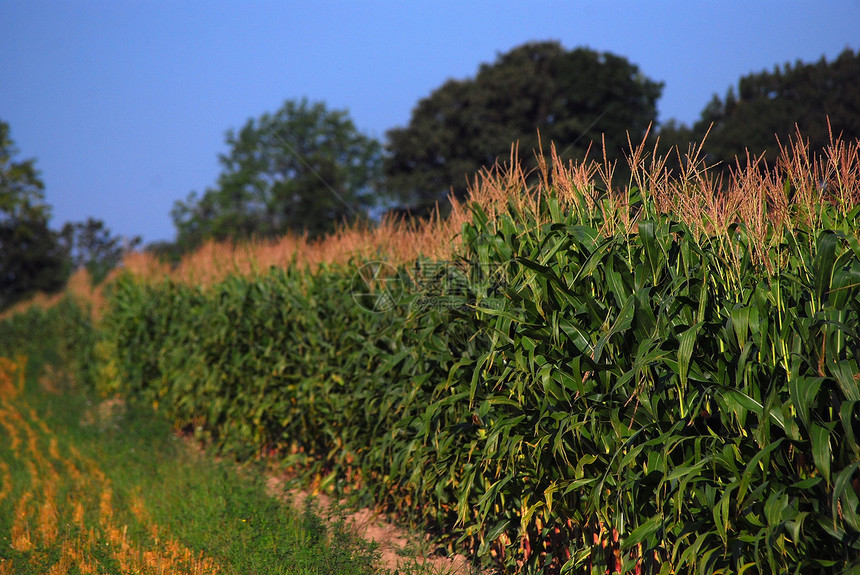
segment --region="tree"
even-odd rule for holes
[[[71,266],[75,269],[83,267],[87,269],[93,284],[98,284],[115,268],[122,262],[123,257],[141,243],[142,239],[138,236],[129,239],[113,235],[103,221],[89,217],[85,222],[68,222],[64,225],[59,234],[61,243],[69,259]]]
[[[731,86],[723,99],[715,95],[692,128],[693,141],[702,139],[710,127],[710,132],[703,147],[709,162],[731,166],[735,164],[735,157],[745,157],[746,149],[756,156],[763,153],[766,160],[773,163],[779,153],[777,139],[784,144],[799,131],[810,143],[811,149],[822,149],[829,143],[828,118],[834,135],[850,140],[860,138],[860,55],[847,48],[831,63],[822,57],[817,63],[805,64],[798,61],[793,65],[785,64],[782,69],[776,66],[772,72],[762,72],[741,77],[736,90]]]
[[[538,146],[538,130],[545,146],[553,141],[565,159],[582,159],[592,141],[597,140],[597,153],[602,153],[600,135],[604,135],[609,160],[621,157],[627,148],[627,133],[637,143],[656,117],[656,102],[662,92],[662,84],[650,80],[624,58],[583,48],[567,51],[557,41],[525,44],[497,57],[495,63],[481,65],[476,76],[465,80],[450,80],[417,104],[407,127],[388,131],[387,186],[406,204],[424,206],[443,200],[450,191],[460,198],[465,194],[467,179],[484,167],[493,165],[498,158],[507,159],[513,143],[518,143],[525,161]]]
[[[35,166],[35,160],[14,161],[18,152],[10,135],[10,129],[7,123],[0,121],[0,310],[38,291],[50,292],[62,289],[67,278],[67,259],[55,233],[48,227],[50,208],[44,201],[44,185]]]
[[[323,103],[310,103],[305,98],[299,102],[290,99],[274,114],[264,114],[255,120],[251,119],[237,132],[229,130],[225,136],[230,152],[218,157],[223,169],[214,188],[207,189],[201,197],[192,192],[185,201],[177,201],[171,213],[178,232],[177,242],[184,249],[189,249],[208,239],[218,240],[276,236],[289,231],[319,236],[334,229],[338,224],[365,218],[368,210],[377,200],[375,194],[382,170],[382,147],[377,141],[359,133],[346,111],[329,111]]]

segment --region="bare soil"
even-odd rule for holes
[[[462,556],[444,557],[434,554],[422,553],[421,549],[428,549],[428,545],[418,537],[395,525],[377,512],[367,508],[339,513],[360,537],[378,544],[383,567],[392,571],[396,571],[417,566],[423,567],[425,573],[444,575],[469,575],[474,572],[467,559]],[[267,479],[267,487],[271,495],[284,498],[296,509],[303,509],[307,498],[313,496],[320,504],[321,509],[331,509],[338,503],[325,494],[313,493],[309,490],[285,489],[283,479],[273,475]]]

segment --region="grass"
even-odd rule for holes
[[[82,393],[61,370],[48,365],[44,368],[22,357],[0,360],[0,526],[0,574],[57,573],[207,573],[361,574],[378,572],[375,548],[349,531],[342,522],[325,522],[310,501],[301,512],[270,498],[258,473],[243,473],[233,465],[215,460],[172,434],[168,424],[147,409],[128,405],[117,400],[98,401]]]

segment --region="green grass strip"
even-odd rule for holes
[[[98,401],[76,389],[60,368],[43,371],[36,360],[29,361],[24,392],[8,387],[2,403],[4,427],[0,430],[0,480],[4,495],[0,503],[0,573],[83,572],[92,567],[99,572],[149,572],[251,574],[278,573],[297,575],[325,573],[355,575],[377,572],[377,555],[373,547],[348,530],[342,522],[325,522],[310,503],[298,511],[268,495],[260,473],[243,471],[230,463],[217,461],[173,434],[168,423],[147,408],[126,405],[123,401]]]

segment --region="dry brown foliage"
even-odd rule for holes
[[[645,203],[658,213],[670,213],[686,222],[697,238],[709,237],[729,255],[736,248],[730,238],[731,225],[743,224],[752,241],[755,257],[766,264],[769,245],[797,225],[814,230],[821,226],[819,205],[829,202],[844,212],[860,203],[860,143],[831,136],[831,144],[820,154],[811,153],[809,142],[799,134],[781,147],[778,161],[774,167],[749,154],[734,165],[725,179],[703,161],[702,144],[674,152],[681,161],[677,173],[667,168],[667,157],[658,155],[656,143],[650,151],[647,137],[638,145],[629,144],[630,182],[620,188],[611,186],[616,166],[605,158],[563,163],[552,145],[548,156],[541,148],[535,152],[539,164],[535,173],[524,172],[516,144],[512,146],[509,160],[475,175],[466,201],[453,200],[449,216],[412,221],[389,218],[374,226],[343,227],[324,239],[315,241],[291,234],[277,239],[242,242],[208,242],[186,257],[173,269],[148,253],[130,253],[104,284],[126,271],[143,281],[168,280],[207,287],[231,275],[254,276],[276,268],[298,267],[312,272],[324,265],[343,265],[354,259],[384,259],[394,264],[409,262],[421,256],[433,259],[452,259],[459,249],[458,233],[471,216],[470,205],[478,204],[492,221],[512,207],[542,225],[551,215],[541,208],[543,198],[552,194],[562,211],[578,213],[583,220],[599,222],[603,234],[634,233]],[[103,307],[102,287],[92,288],[85,270],[74,273],[66,291],[90,305],[96,316]],[[4,312],[1,318],[21,311],[31,305],[50,306],[63,295],[39,295]],[[638,203],[631,201],[635,189],[641,190]]]

